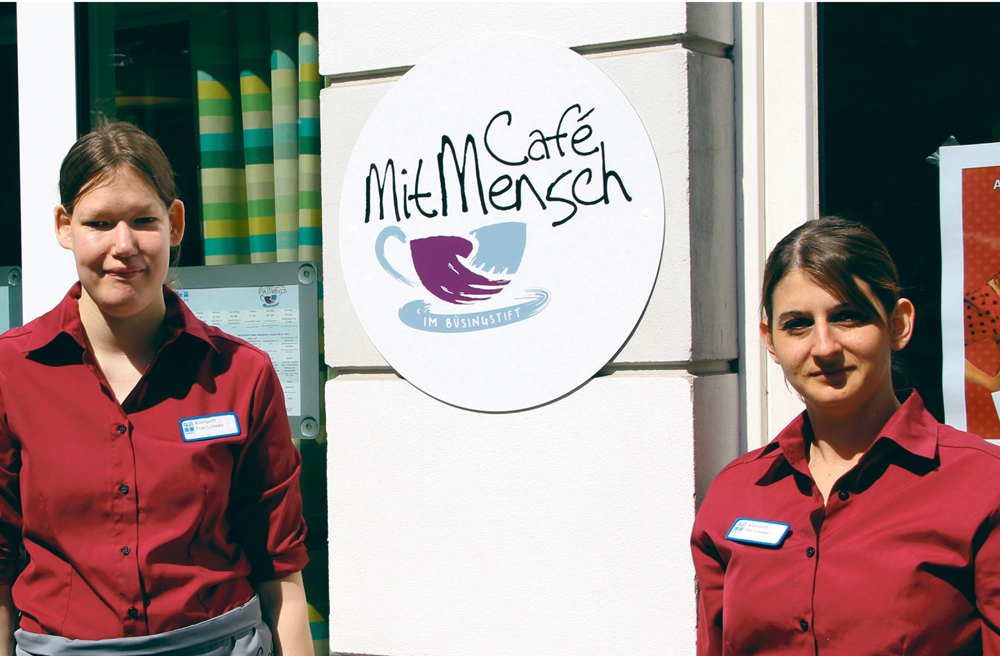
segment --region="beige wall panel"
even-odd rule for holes
[[[733,43],[733,12],[731,3],[618,2],[541,2],[507,3],[488,2],[366,3],[319,3],[321,39],[320,72],[325,75],[341,75],[413,65],[448,42],[483,34],[516,33],[542,37],[568,47],[647,40],[662,40],[666,37],[697,37],[727,45]]]
[[[567,398],[530,411],[504,414],[473,413],[440,403],[392,375],[345,375],[328,383],[331,611],[330,648],[335,652],[397,656],[504,656],[512,654],[571,654],[578,656],[617,654],[690,654],[694,652],[695,596],[688,541],[694,514],[693,381],[691,377],[622,373],[595,379]]]

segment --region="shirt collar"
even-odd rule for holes
[[[891,441],[906,451],[923,459],[933,460],[937,457],[938,435],[938,423],[927,411],[917,390],[904,390],[897,394],[903,401],[902,405],[892,416],[880,432],[879,436],[867,453],[876,452],[876,445],[883,440]],[[777,437],[758,454],[759,459],[775,454],[774,461],[761,479],[761,483],[773,482],[779,478],[785,464],[808,476],[806,450],[813,435],[807,413],[803,412],[779,433]]]
[[[879,439],[891,440],[907,451],[922,458],[931,460],[937,457],[938,437],[938,423],[926,409],[919,394],[914,390],[906,390],[898,394],[904,399],[902,405],[890,419],[881,432]]]
[[[163,290],[166,307],[165,321],[171,331],[167,341],[173,341],[180,333],[186,333],[205,342],[218,353],[219,349],[210,337],[207,330],[207,324],[197,318],[190,309],[178,296],[173,290],[164,285]]]
[[[81,347],[86,348],[86,342],[79,310],[79,301],[81,294],[81,283],[77,282],[72,286],[63,299],[54,309],[36,320],[31,334],[26,341],[24,351],[28,353],[42,349],[56,340],[60,335],[65,333],[76,341]],[[170,288],[163,286],[163,292],[166,309],[165,322],[169,330],[167,343],[174,341],[181,334],[188,334],[205,342],[214,349],[219,351],[206,330],[206,324],[198,319]]]

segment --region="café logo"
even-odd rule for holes
[[[648,138],[633,108],[615,84],[583,57],[547,41],[524,36],[488,36],[461,41],[424,60],[397,81],[374,110],[358,139],[344,176],[339,218],[340,253],[347,287],[362,326],[389,364],[421,390],[453,405],[477,410],[504,411],[534,407],[572,391],[604,366],[627,339],[643,311],[658,270],[663,238],[663,201],[659,170]]]
[[[272,308],[278,306],[281,295],[287,293],[287,289],[285,285],[279,285],[277,286],[260,286],[258,289],[259,296],[265,308]]]
[[[409,241],[413,267],[420,281],[419,285],[394,269],[385,257],[384,246],[387,239],[395,238],[406,244],[406,236],[399,227],[390,225],[381,231],[376,242],[376,256],[383,269],[396,280],[415,288],[422,287],[423,291],[447,303],[458,306],[481,304],[504,290],[516,274],[524,251],[526,235],[525,223],[510,222],[484,226],[470,232],[469,236],[437,235]],[[530,289],[513,305],[493,309],[459,313],[434,313],[429,302],[414,300],[399,308],[399,320],[413,329],[435,332],[464,332],[494,328],[528,319],[544,309],[548,302],[548,293],[542,289]]]

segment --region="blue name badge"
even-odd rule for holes
[[[726,539],[736,542],[765,546],[774,548],[780,547],[790,531],[790,524],[743,518],[739,518],[734,523],[726,535]]]
[[[241,431],[237,415],[233,412],[195,417],[183,419],[179,422],[183,439],[186,442],[214,439],[239,435]]]

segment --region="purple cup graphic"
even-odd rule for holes
[[[385,243],[392,237],[408,245],[414,269],[422,286],[435,297],[452,304],[463,305],[486,300],[503,290],[520,265],[526,242],[526,224],[517,222],[505,222],[482,227],[468,234],[478,242],[478,250],[472,239],[453,235],[439,235],[408,240],[402,229],[394,225],[388,226],[379,233],[375,246],[376,257],[381,266],[395,279],[414,287],[418,285],[396,270],[385,257]],[[469,259],[474,249],[477,255]]]

